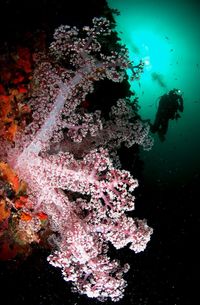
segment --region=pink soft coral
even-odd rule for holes
[[[92,114],[79,112],[77,107],[84,101],[87,94],[93,91],[93,82],[106,78],[116,81],[122,81],[125,74],[125,69],[133,64],[128,59],[126,48],[122,48],[119,53],[115,52],[108,56],[101,54],[101,46],[98,40],[98,35],[108,35],[110,31],[108,21],[103,18],[94,18],[92,27],[84,27],[82,31],[87,33],[84,38],[79,38],[79,30],[75,27],[62,26],[55,31],[54,40],[50,47],[51,55],[55,56],[55,60],[46,58],[38,65],[33,78],[33,89],[29,103],[33,110],[33,120],[15,140],[15,147],[8,147],[2,158],[12,166],[20,178],[28,183],[29,195],[35,211],[42,211],[47,214],[51,229],[57,234],[51,236],[51,240],[57,249],[48,258],[50,263],[61,268],[65,281],[72,281],[79,292],[86,294],[90,297],[105,299],[109,296],[113,301],[122,298],[126,283],[122,277],[123,273],[128,270],[128,266],[121,267],[117,261],[112,261],[106,256],[108,240],[118,249],[130,244],[130,248],[136,252],[143,251],[152,233],[152,229],[148,227],[145,220],[134,219],[126,216],[126,212],[134,210],[134,199],[133,192],[138,183],[128,171],[114,168],[108,152],[112,149],[112,141],[117,149],[123,141],[129,146],[135,143],[143,144],[149,148],[148,128],[139,123],[131,123],[130,112],[125,105],[125,101],[119,100],[117,108],[112,108],[111,119],[107,123],[101,121],[100,113],[96,112]],[[56,60],[67,60],[72,70],[63,68]],[[76,142],[83,143],[81,153],[77,153]],[[112,119],[115,114],[118,120]],[[87,142],[87,138],[95,140]]]

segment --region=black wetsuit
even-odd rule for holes
[[[154,133],[158,132],[159,137],[162,142],[165,138],[165,134],[167,133],[169,122],[170,119],[176,119],[180,117],[180,116],[177,111],[183,112],[183,97],[175,93],[168,94],[164,94],[160,99],[158,108],[156,116],[154,123],[151,127],[151,131]]]

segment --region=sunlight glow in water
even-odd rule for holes
[[[199,84],[200,74],[200,34],[199,30],[200,26],[200,20],[199,16],[200,6],[200,2],[193,0],[167,0],[123,0],[108,0],[109,6],[119,10],[120,14],[115,17],[117,25],[116,29],[121,42],[126,45],[129,51],[131,60],[136,66],[142,59],[145,64],[144,70],[139,81],[130,81],[131,89],[139,99],[139,103],[140,107],[139,112],[144,119],[150,119],[153,123],[157,110],[160,96],[175,88],[180,89],[183,95],[184,103],[184,111],[179,120],[170,122],[166,140],[164,143],[160,143],[156,134],[154,148],[149,153],[143,153],[146,163],[146,172],[155,175],[164,179],[174,179],[178,177],[183,180],[189,177],[188,173],[200,171],[200,145],[199,138],[200,122],[199,118],[200,112],[200,88]],[[128,75],[132,75],[130,71],[127,71]]]

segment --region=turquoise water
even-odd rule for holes
[[[149,119],[153,122],[157,109],[159,97],[173,88],[178,88],[182,90],[184,101],[184,111],[179,120],[169,122],[169,127],[165,141],[161,143],[156,134],[153,135],[155,142],[154,146],[150,152],[141,152],[145,168],[144,175],[157,181],[166,182],[172,182],[177,181],[184,184],[195,177],[200,171],[200,30],[200,3],[193,1],[136,0],[109,0],[108,3],[111,8],[115,8],[120,11],[120,15],[115,17],[117,24],[117,29],[119,36],[124,44],[128,47],[130,54],[130,58],[137,64],[141,58],[145,63],[145,69],[140,81],[131,82],[131,89],[139,96],[140,113],[143,118]],[[152,74],[159,76],[160,82],[152,78]]]

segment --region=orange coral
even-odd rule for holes
[[[30,109],[24,102],[27,96],[28,92],[28,86],[27,82],[31,80],[31,75],[33,62],[32,55],[29,49],[25,47],[18,47],[16,52],[11,53],[9,59],[1,60],[3,68],[0,72],[0,81],[1,79],[0,88],[0,136],[10,141],[13,141],[16,133],[19,129],[24,127],[24,120],[26,115],[30,113]]]
[[[8,164],[0,161],[0,246],[0,260],[12,259],[21,254],[26,257],[30,252],[32,242],[40,242],[40,233],[31,229],[32,224],[31,220],[35,218],[39,219],[41,227],[46,229],[41,231],[48,235],[49,233],[45,233],[48,226],[47,215],[42,212],[38,212],[34,213],[32,209],[32,204],[26,194],[27,185],[24,181],[20,181],[19,178]],[[31,109],[26,102],[30,88],[29,82],[32,77],[31,75],[34,62],[30,49],[25,47],[17,47],[16,50],[6,56],[0,56],[0,63],[2,68],[0,72],[0,137],[10,141],[14,141],[16,133],[24,128],[27,123],[31,118]],[[23,230],[19,224],[24,222],[26,228]],[[10,198],[8,189],[14,191]]]
[[[0,174],[3,178],[4,179],[10,184],[13,190],[17,193],[19,190],[20,186],[20,182],[18,177],[15,173],[10,167],[7,163],[1,162],[0,163]]]
[[[15,202],[15,207],[18,209],[22,208],[26,206],[28,200],[28,196],[20,196]]]
[[[1,136],[6,139],[11,141],[14,139],[16,132],[22,128],[24,123],[24,119],[31,111],[30,107],[27,105],[22,103],[26,93],[27,93],[27,89],[22,85],[20,85],[18,89],[15,89],[9,90],[9,95],[0,95],[0,136]]]
[[[20,216],[20,219],[24,221],[29,221],[33,218],[30,214],[23,212],[22,212]]]
[[[46,219],[48,218],[47,214],[46,214],[42,212],[39,212],[35,215],[42,221],[48,220]]]
[[[10,215],[10,209],[8,208],[4,199],[1,199],[0,202],[0,222],[1,222],[7,219]]]

